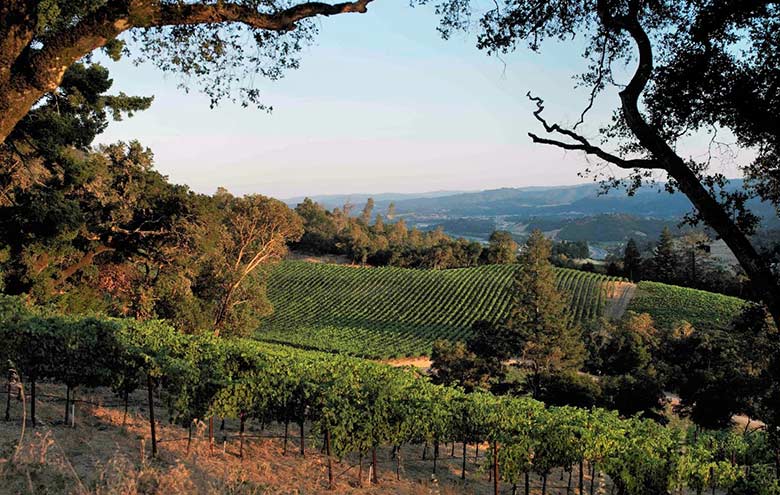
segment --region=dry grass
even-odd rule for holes
[[[305,458],[300,456],[296,428],[290,428],[289,452],[283,456],[282,427],[275,425],[260,432],[259,425],[248,424],[243,458],[239,457],[238,425],[228,421],[225,431],[220,431],[217,421],[213,453],[210,448],[204,424],[195,426],[191,448],[187,453],[187,429],[165,424],[158,424],[159,454],[154,460],[150,458],[149,431],[143,392],[133,396],[127,422],[123,425],[123,409],[118,400],[105,390],[83,391],[79,393],[75,428],[63,424],[64,404],[56,398],[64,396],[63,387],[43,384],[39,386],[38,416],[39,426],[34,429],[28,428],[21,448],[16,453],[21,426],[21,403],[13,399],[11,422],[0,421],[0,493],[29,494],[236,494],[384,493],[407,494],[492,494],[492,484],[474,461],[474,448],[468,448],[467,481],[460,480],[461,444],[455,444],[455,457],[451,457],[451,446],[441,446],[436,478],[432,477],[432,449],[428,449],[427,460],[422,461],[422,446],[407,446],[402,449],[401,480],[396,479],[396,465],[388,448],[378,451],[380,483],[372,486],[369,482],[368,458],[363,461],[362,488],[359,477],[359,458],[354,456],[334,462],[335,488],[329,492],[327,485],[327,458],[319,452],[317,439],[306,436],[307,448]],[[567,477],[555,472],[548,481],[548,494],[566,493]],[[539,493],[539,480],[533,478],[533,493]],[[511,487],[504,483],[502,493],[510,493]],[[486,451],[483,445],[480,449],[480,464]],[[164,417],[164,409],[160,408],[156,413]]]

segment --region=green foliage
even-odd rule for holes
[[[665,362],[668,386],[679,393],[681,400],[679,411],[689,416],[697,424],[709,428],[730,426],[734,414],[743,414],[749,417],[764,417],[770,424],[779,407],[772,393],[778,377],[774,376],[773,365],[780,353],[777,330],[770,321],[764,308],[753,304],[745,306],[743,311],[728,330],[702,328],[698,329],[688,326],[682,326],[669,334],[663,346],[663,361]]]
[[[555,242],[554,241],[552,249],[552,255],[555,257],[574,259],[585,259],[590,257],[590,254],[588,244],[586,240],[578,241],[565,241]]]
[[[369,198],[359,217],[350,216],[352,205],[348,204],[329,212],[307,197],[295,207],[304,224],[304,233],[300,240],[291,244],[292,249],[310,253],[347,255],[354,263],[378,266],[394,266],[410,268],[433,268],[437,269],[469,267],[490,262],[513,262],[516,245],[510,238],[500,242],[501,234],[496,237],[496,242],[492,245],[493,255],[487,256],[490,249],[484,250],[478,242],[449,238],[440,227],[425,231],[408,229],[403,219],[386,224],[382,216],[377,214],[374,226],[368,225],[374,201]]]
[[[490,236],[489,243],[486,255],[487,264],[507,264],[514,263],[517,258],[518,245],[514,240],[510,232],[504,231],[494,231]]]
[[[454,441],[487,442],[498,446],[499,473],[504,481],[517,482],[529,470],[545,475],[555,468],[569,469],[584,460],[595,464],[612,478],[621,494],[660,493],[668,487],[753,487],[768,494],[777,483],[768,469],[771,458],[765,444],[726,434],[688,437],[682,431],[637,418],[621,419],[613,412],[565,407],[546,407],[541,403],[527,398],[499,397],[485,392],[465,393],[456,388],[435,385],[415,372],[349,357],[306,351],[249,340],[183,335],[161,322],[138,323],[134,321],[42,318],[22,312],[6,318],[0,330],[3,341],[15,344],[4,348],[4,356],[18,363],[24,378],[63,380],[62,358],[58,356],[68,342],[90,342],[90,336],[110,337],[117,346],[109,357],[97,355],[107,350],[90,345],[81,347],[82,362],[92,362],[100,378],[89,385],[110,384],[136,376],[147,377],[168,405],[170,418],[182,424],[214,415],[260,421],[310,421],[315,432],[329,432],[335,455],[364,451],[380,445]],[[750,474],[739,465],[751,465]],[[118,366],[123,361],[134,366]]]
[[[464,342],[451,342],[443,340],[438,340],[433,343],[431,355],[431,362],[432,380],[436,383],[446,385],[463,387],[466,391],[470,392],[476,389],[489,389],[491,382],[502,377],[503,370],[500,360],[494,357],[486,357],[476,354],[468,348]]]
[[[642,275],[641,267],[642,263],[641,254],[634,239],[632,237],[626,245],[624,252],[623,267],[624,272],[629,279],[634,282],[639,280]]]
[[[513,273],[516,267],[512,265],[490,265],[472,268],[445,270],[415,270],[392,267],[362,268],[290,261],[285,261],[270,269],[268,281],[268,295],[275,312],[265,319],[256,334],[259,339],[316,349],[343,352],[358,356],[382,358],[428,354],[435,340],[465,341],[473,334],[472,325],[476,320],[499,321],[508,315]],[[569,313],[573,319],[580,321],[598,316],[604,307],[608,284],[617,278],[558,268],[555,272],[558,286],[571,302]]]
[[[576,370],[581,366],[585,353],[579,326],[569,318],[564,294],[557,289],[555,270],[549,261],[551,244],[539,231],[534,231],[529,238],[518,262],[518,268],[513,279],[512,298],[508,318],[502,325],[513,336],[515,356],[531,363],[535,374],[546,371],[572,369]],[[533,389],[538,393],[538,385],[534,385]]]
[[[592,407],[599,404],[601,400],[601,388],[596,380],[591,376],[571,371],[561,371],[563,372],[545,373],[540,376],[540,384],[539,399],[546,404],[555,405],[567,405],[579,407]]]

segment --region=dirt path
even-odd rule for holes
[[[628,282],[614,282],[608,290],[607,301],[604,312],[604,316],[611,320],[617,320],[621,318],[625,312],[636,291],[636,284]]]

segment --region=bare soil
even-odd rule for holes
[[[607,301],[604,312],[605,317],[612,320],[619,320],[625,313],[631,300],[636,292],[636,284],[626,282],[616,281],[609,284],[607,291]]]

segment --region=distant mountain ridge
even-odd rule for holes
[[[359,212],[368,197],[373,197],[375,201],[374,213],[385,213],[391,202],[395,204],[396,213],[412,219],[487,217],[514,217],[518,220],[543,217],[562,219],[572,219],[613,214],[678,221],[693,208],[687,197],[679,193],[670,194],[663,189],[662,185],[641,187],[632,197],[619,189],[605,194],[600,194],[601,188],[597,182],[570,186],[505,188],[472,192],[444,191],[417,194],[413,193],[360,194],[315,196],[311,198],[327,208],[341,207],[348,200],[355,206],[354,215]],[[766,227],[780,228],[780,222],[773,207],[757,200],[751,200],[750,205],[755,212],[766,219]],[[728,183],[727,190],[741,189],[744,184],[743,179],[733,179]],[[285,201],[293,207],[303,198],[293,198]]]
[[[365,203],[368,198],[373,198],[375,202],[389,205],[390,202],[395,202],[413,199],[423,199],[445,197],[464,193],[467,191],[459,191],[443,190],[418,193],[392,193],[394,192],[373,194],[365,193],[343,194],[334,194],[307,196],[300,196],[283,199],[285,203],[293,207],[302,202],[304,199],[309,198],[314,201],[329,209],[337,207],[341,207],[348,202],[355,205],[361,205]]]

